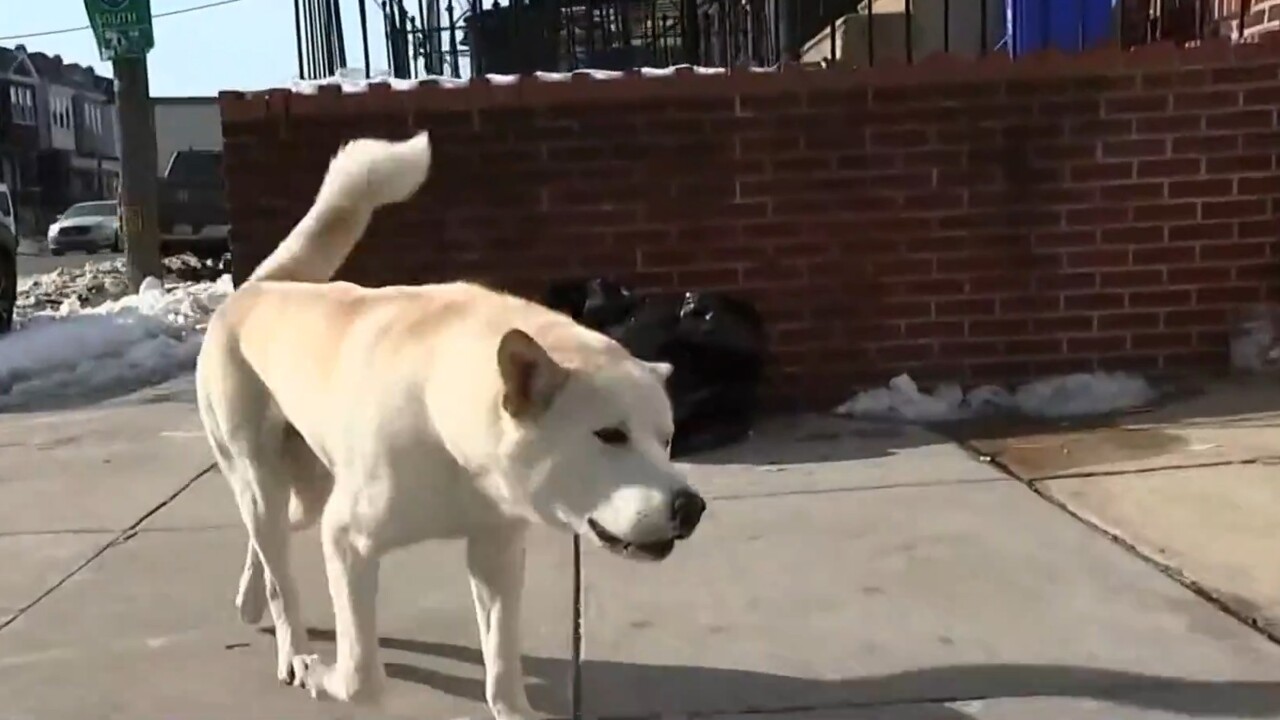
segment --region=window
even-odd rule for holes
[[[15,123],[28,124],[36,124],[37,120],[35,91],[32,87],[19,83],[10,84],[9,91],[11,114]]]

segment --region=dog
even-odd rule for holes
[[[385,687],[374,617],[380,557],[394,549],[430,539],[464,538],[485,670],[485,700],[497,720],[536,718],[527,700],[521,663],[520,612],[528,529],[536,524],[574,533],[626,559],[661,561],[698,526],[707,504],[671,462],[672,408],[664,385],[672,365],[638,360],[615,341],[541,305],[470,282],[371,288],[330,280],[365,232],[375,209],[412,198],[429,175],[433,147],[425,131],[405,140],[355,139],[337,150],[307,214],[211,318],[196,366],[198,407],[207,438],[237,503],[250,540],[236,602],[242,620],[257,624],[268,609],[275,627],[278,679],[322,699],[376,703]],[[310,652],[289,562],[290,532],[318,524],[335,621],[336,661],[327,664]]]

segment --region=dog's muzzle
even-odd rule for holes
[[[588,518],[587,525],[603,547],[623,557],[641,560],[663,560],[671,554],[677,541],[689,538],[698,525],[706,509],[706,501],[693,490],[684,489],[675,492],[672,497],[671,512],[673,535],[668,539],[643,543],[630,542],[609,531],[594,519]]]

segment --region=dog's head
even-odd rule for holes
[[[676,541],[690,537],[701,519],[706,504],[670,461],[669,451],[673,430],[672,407],[663,386],[672,369],[669,364],[643,362],[623,352],[611,353],[607,362],[587,363],[580,367],[567,367],[557,362],[531,336],[520,330],[510,330],[500,341],[497,360],[501,378],[503,429],[501,453],[505,481],[518,487],[524,503],[538,520],[585,536],[608,550],[632,559],[661,560],[670,555]]]

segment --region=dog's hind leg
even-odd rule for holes
[[[283,454],[291,489],[288,510],[290,528],[295,531],[309,528],[319,519],[333,486],[333,476],[292,427],[287,427],[283,449]],[[237,593],[236,604],[242,622],[255,625],[260,622],[266,607],[266,590],[265,575],[259,555],[251,541],[247,546],[246,558]]]
[[[383,668],[378,659],[378,640],[376,626],[376,599],[380,564],[377,550],[368,538],[353,531],[352,515],[357,501],[340,490],[325,508],[321,523],[321,538],[335,622],[336,661],[332,667],[312,659],[302,681],[314,698],[329,698],[360,703],[377,703],[384,686]]]

